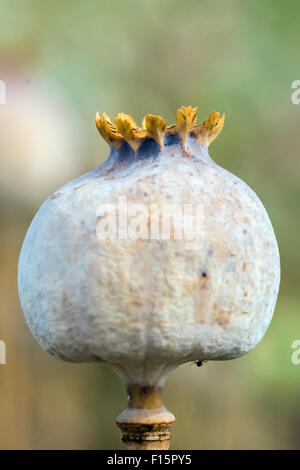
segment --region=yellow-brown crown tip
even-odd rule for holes
[[[125,141],[133,148],[135,153],[142,142],[147,139],[154,139],[161,147],[166,134],[178,135],[185,144],[186,139],[189,134],[193,135],[201,145],[205,142],[208,146],[214,140],[221,131],[224,124],[225,114],[221,117],[220,113],[213,111],[207,120],[200,124],[196,125],[197,117],[197,109],[190,106],[186,107],[183,106],[177,110],[176,124],[167,127],[163,117],[149,114],[143,118],[141,127],[138,126],[131,116],[120,112],[113,122],[106,113],[102,113],[102,116],[97,112],[95,120],[97,128],[104,139],[109,145],[113,145],[118,150]]]

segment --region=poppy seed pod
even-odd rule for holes
[[[280,268],[278,248],[270,220],[259,198],[243,181],[217,165],[208,154],[208,146],[223,128],[224,118],[215,112],[202,124],[196,124],[196,108],[183,107],[178,110],[175,125],[168,127],[160,116],[146,115],[140,129],[130,116],[120,113],[113,124],[106,114],[96,116],[97,129],[111,148],[110,156],[101,166],[65,185],[45,201],[34,218],[25,237],[19,261],[19,292],[22,308],[31,331],[42,347],[56,357],[73,362],[98,361],[107,363],[122,379],[129,394],[129,407],[116,419],[128,447],[135,448],[137,441],[146,441],[145,448],[167,448],[174,416],[164,408],[160,393],[167,375],[179,365],[191,361],[236,359],[254,348],[265,334],[272,317],[279,288]]]

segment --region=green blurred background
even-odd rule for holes
[[[184,365],[170,376],[165,387],[165,404],[176,416],[171,449],[250,449],[255,448],[300,449],[300,366],[292,363],[292,342],[300,337],[299,304],[300,155],[300,106],[291,103],[291,83],[299,78],[300,4],[298,0],[205,1],[151,0],[77,0],[43,2],[39,0],[2,0],[0,6],[0,79],[7,84],[7,105],[0,105],[0,308],[0,338],[7,344],[7,365],[0,365],[0,449],[121,449],[119,431],[113,421],[126,405],[126,395],[120,380],[105,366],[67,364],[52,358],[37,345],[25,323],[18,300],[16,279],[18,257],[24,235],[33,216],[45,198],[64,183],[102,163],[108,153],[108,148],[95,129],[94,118],[96,111],[105,111],[113,117],[120,111],[130,113],[139,122],[145,113],[162,114],[169,124],[174,122],[177,108],[182,105],[198,106],[198,120],[203,121],[213,109],[227,114],[224,130],[209,151],[216,162],[246,181],[262,200],[271,218],[279,244],[282,266],[282,282],[274,318],[262,343],[247,355],[239,359],[222,363],[212,362],[199,369],[194,365]]]

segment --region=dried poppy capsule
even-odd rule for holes
[[[73,362],[98,361],[107,363],[122,379],[129,394],[129,407],[116,419],[129,448],[135,448],[141,440],[143,448],[167,448],[174,416],[163,407],[161,393],[167,375],[180,364],[191,361],[223,360],[237,358],[251,350],[263,338],[272,317],[279,287],[280,269],[278,249],[272,226],[263,205],[255,194],[243,181],[217,165],[209,156],[207,148],[222,129],[225,117],[214,111],[203,124],[196,124],[196,108],[183,107],[178,110],[175,125],[168,127],[160,116],[146,115],[140,129],[129,115],[119,114],[114,123],[105,114],[96,116],[97,129],[111,147],[110,157],[101,166],[67,184],[47,199],[34,218],[26,235],[19,261],[19,291],[22,307],[29,326],[41,346],[56,357]]]

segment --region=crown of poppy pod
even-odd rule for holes
[[[96,125],[101,135],[108,144],[114,146],[117,152],[125,141],[130,145],[135,153],[141,144],[148,139],[152,139],[156,141],[160,147],[162,147],[165,136],[172,135],[176,135],[185,143],[189,134],[195,137],[201,145],[205,142],[208,146],[218,135],[221,131],[224,124],[225,114],[221,116],[219,112],[213,111],[207,120],[200,124],[196,125],[197,117],[197,109],[190,106],[186,107],[183,106],[177,110],[176,125],[167,126],[165,120],[160,116],[148,114],[143,118],[141,127],[138,126],[131,116],[120,112],[115,119],[115,125],[104,111],[102,115],[96,114]]]

